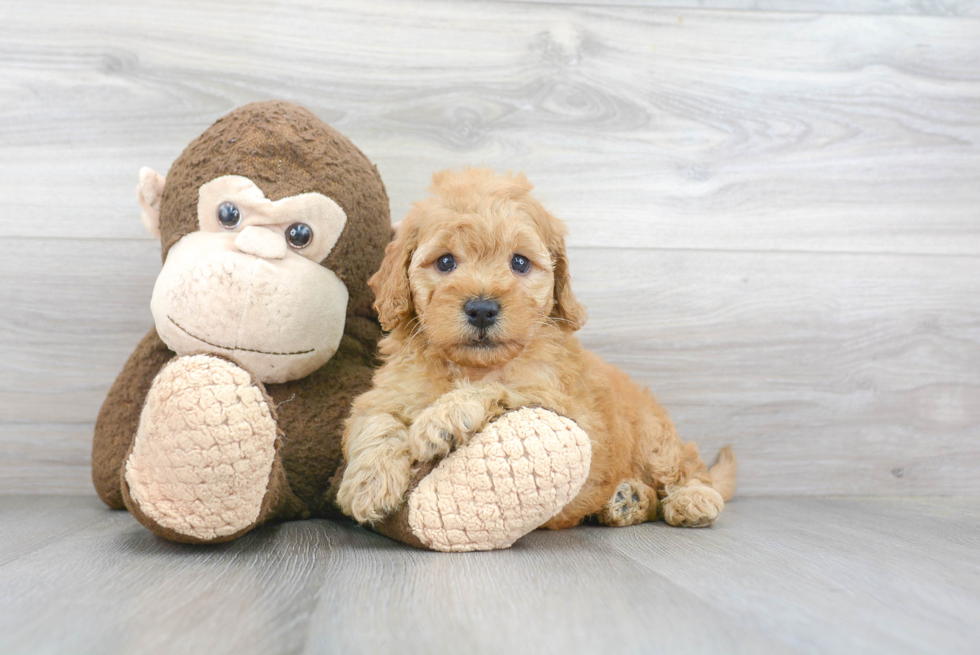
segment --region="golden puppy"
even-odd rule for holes
[[[585,321],[585,311],[572,294],[564,242],[566,227],[529,194],[533,187],[524,176],[498,176],[484,168],[434,174],[431,197],[415,204],[400,226],[379,271],[370,280],[382,326],[390,333],[379,345],[385,362],[374,376],[375,387],[355,400],[342,443],[348,464],[337,498],[344,512],[361,522],[375,522],[400,506],[414,464],[444,456],[503,412],[529,405],[541,406],[573,419],[592,438],[593,454],[589,477],[577,497],[544,526],[555,529],[573,526],[592,514],[607,525],[623,526],[657,518],[659,509],[668,524],[695,527],[712,524],[734,491],[736,462],[727,446],[710,472],[702,462],[695,443],[681,443],[669,416],[646,390],[581,346],[574,333]]]

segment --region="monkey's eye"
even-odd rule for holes
[[[523,256],[518,254],[513,254],[511,261],[511,266],[512,270],[518,273],[526,273],[530,270],[531,264],[530,260]]]
[[[233,229],[238,226],[241,220],[240,210],[233,204],[229,202],[225,202],[218,207],[218,219],[222,226],[228,229]]]
[[[454,270],[456,267],[456,262],[454,256],[451,254],[445,254],[436,260],[435,264],[437,269],[442,272],[448,272]]]
[[[289,245],[296,249],[303,249],[311,243],[313,236],[313,232],[309,225],[297,222],[289,226],[286,231],[286,238]]]

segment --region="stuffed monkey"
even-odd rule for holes
[[[93,481],[102,500],[112,508],[129,510],[143,525],[164,538],[191,544],[229,541],[270,520],[342,516],[334,501],[344,465],[341,443],[343,423],[353,398],[370,388],[380,332],[367,279],[379,266],[390,237],[389,201],[377,170],[349,140],[302,108],[280,101],[249,104],[222,118],[191,143],[173,164],[166,178],[144,167],[137,188],[144,227],[161,242],[163,264],[150,301],[155,327],[142,339],[110,390],[97,419],[93,445]],[[577,493],[589,471],[590,441],[572,422],[544,410],[527,408],[504,416],[441,462],[417,470],[402,509],[372,528],[414,546],[442,550],[473,550],[505,547],[558,512]]]

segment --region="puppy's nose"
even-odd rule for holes
[[[465,303],[464,307],[464,311],[467,316],[470,323],[476,327],[482,329],[489,327],[495,322],[500,310],[500,303],[495,300],[483,298],[472,298]]]

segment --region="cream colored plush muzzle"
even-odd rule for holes
[[[271,201],[253,181],[241,176],[229,175],[216,178],[200,186],[198,208],[199,231],[185,235],[169,251],[152,293],[151,309],[160,338],[179,355],[211,353],[231,357],[264,383],[278,383],[305,377],[326,363],[338,349],[345,327],[348,292],[340,278],[320,264],[332,250],[346,224],[346,213],[334,200],[318,193],[305,193]],[[152,235],[159,239],[160,204],[166,179],[148,168],[142,168],[138,190],[143,223]],[[301,223],[308,227],[306,243],[286,242],[291,226]],[[222,206],[231,204],[237,213],[238,223],[223,225],[219,219]]]
[[[153,291],[151,309],[160,338],[178,354],[214,353],[231,356],[263,382],[274,383],[301,378],[313,372],[329,360],[336,351],[344,330],[348,297],[347,288],[332,271],[308,259],[289,252],[277,258],[266,258],[243,252],[234,243],[253,228],[247,228],[241,235],[199,232],[186,235],[172,247]]]

